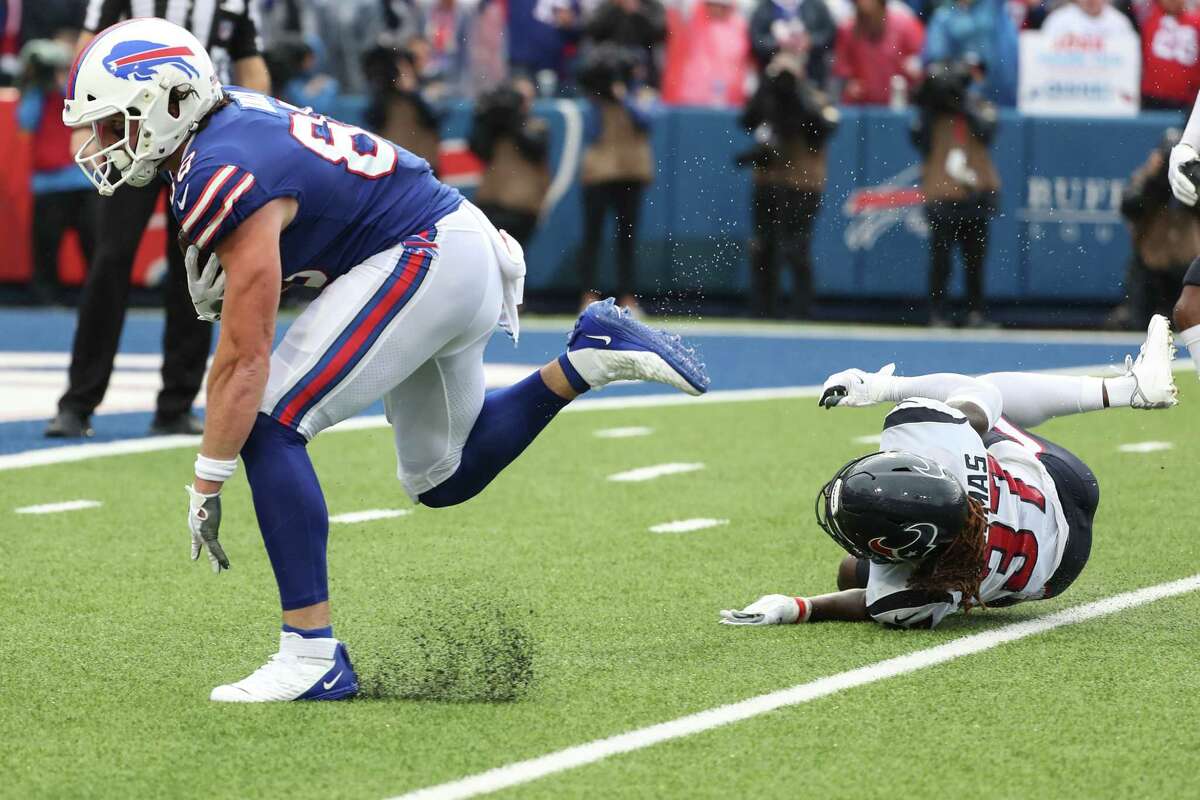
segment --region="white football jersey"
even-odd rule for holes
[[[1037,457],[1041,448],[1039,443],[1002,419],[994,429],[1006,437],[988,447],[961,412],[939,401],[914,397],[898,404],[885,419],[880,449],[908,451],[937,462],[963,485],[969,495],[983,504],[987,514],[988,563],[980,594],[985,604],[1003,605],[1043,597],[1045,584],[1060,564],[1067,536],[1067,525],[1053,481]],[[961,605],[959,592],[912,590],[906,584],[914,569],[909,564],[879,564],[871,562],[866,595],[867,611],[877,622],[905,627],[933,627]]]

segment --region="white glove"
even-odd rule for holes
[[[734,625],[760,625],[789,624],[807,620],[811,606],[807,600],[785,595],[774,594],[764,596],[742,610],[724,610],[720,612],[721,624]],[[805,611],[803,620],[801,618],[801,605]]]
[[[895,363],[889,363],[872,374],[859,369],[851,369],[836,373],[827,378],[823,385],[823,391],[818,404],[826,409],[836,406],[859,407],[868,406],[884,401],[887,397],[891,377],[895,371]]]
[[[189,496],[188,524],[191,535],[190,559],[196,562],[202,549],[206,550],[213,572],[218,573],[229,568],[229,561],[218,539],[218,534],[221,517],[221,505],[219,493],[206,495],[195,490],[193,486],[185,486]]]
[[[1198,197],[1196,184],[1182,172],[1183,166],[1200,158],[1200,154],[1191,146],[1181,142],[1172,148],[1169,159],[1168,180],[1174,196],[1181,202],[1188,206],[1196,205]]]
[[[202,270],[199,265],[201,250],[194,245],[189,244],[185,253],[185,266],[189,292],[199,319],[211,322],[219,321],[221,314],[225,284],[225,274],[215,253],[210,255]]]

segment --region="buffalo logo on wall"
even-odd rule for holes
[[[898,226],[919,237],[927,237],[928,227],[923,210],[924,196],[919,184],[921,164],[915,164],[877,185],[854,188],[843,205],[843,213],[849,220],[844,231],[844,242],[850,251],[871,250],[884,234]]]
[[[1088,232],[1092,241],[1102,244],[1110,243],[1123,224],[1120,209],[1125,183],[1124,178],[1057,176],[1036,175],[1027,177],[1025,206],[1018,210],[1018,219],[1026,225],[1028,234],[1032,240],[1046,240],[1052,237],[1061,242],[1071,244],[1080,242]]]

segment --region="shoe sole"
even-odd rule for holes
[[[626,340],[632,341],[644,347],[646,353],[656,356],[661,365],[649,360],[632,358],[622,365],[646,379],[668,384],[694,396],[705,393],[711,382],[703,363],[696,358],[694,349],[685,344],[681,337],[658,330],[624,315],[613,302],[601,301],[589,305],[582,316],[593,320]],[[577,323],[570,339],[575,340],[582,323],[582,319]],[[635,354],[640,351],[607,350],[606,352]]]
[[[275,702],[326,701],[333,701],[347,699],[357,694],[359,687],[357,681],[333,690],[310,696],[302,696],[290,701],[284,700],[256,700],[251,698],[225,699],[213,698],[210,694],[210,701],[220,703],[245,704]]]

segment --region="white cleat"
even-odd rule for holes
[[[1175,352],[1169,321],[1163,315],[1154,315],[1149,324],[1146,338],[1136,359],[1131,356],[1125,358],[1126,375],[1134,377],[1135,385],[1130,401],[1130,407],[1140,409],[1157,409],[1170,408],[1178,403],[1178,390],[1174,381],[1172,368]]]
[[[300,700],[335,700],[353,696],[358,690],[357,677],[350,662],[345,646],[336,639],[330,638],[306,639],[295,633],[282,632],[280,638],[280,650],[261,667],[249,676],[236,683],[218,686],[211,691],[210,700],[220,702],[274,702]]]

